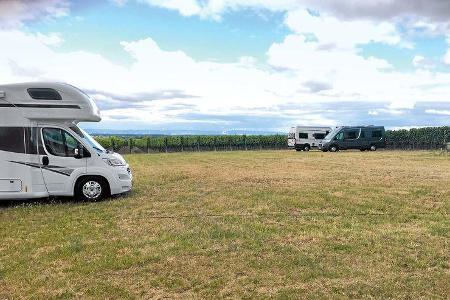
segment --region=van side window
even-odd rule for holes
[[[313,134],[314,138],[317,139],[321,140],[325,138],[326,134],[322,133],[317,133]]]
[[[43,136],[45,147],[49,153],[55,156],[70,157],[74,157],[74,149],[78,147],[78,141],[72,136],[67,132],[61,129],[55,128],[43,128]]]
[[[308,133],[299,133],[299,139],[308,139]]]
[[[377,131],[372,131],[372,138],[381,138],[382,136],[382,131],[380,130],[375,130]]]
[[[48,88],[28,88],[27,91],[31,98],[39,100],[62,100],[61,96],[56,90]]]
[[[345,137],[345,139],[350,139],[348,140],[355,139],[358,137],[358,131],[354,130],[348,130],[350,131],[345,131],[344,135]]]
[[[335,137],[335,140],[343,140],[344,138],[344,133],[343,132],[339,132]]]
[[[365,138],[365,131],[361,130],[360,134],[360,138]]]

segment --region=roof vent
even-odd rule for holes
[[[5,97],[5,92],[4,91],[0,91],[0,99],[6,98]]]

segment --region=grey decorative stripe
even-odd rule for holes
[[[60,108],[77,109],[81,109],[81,107],[77,105],[61,105],[41,104],[11,104],[7,103],[9,104],[0,104],[0,107],[12,107],[31,108]]]
[[[69,168],[58,166],[50,165],[46,165],[35,163],[30,163],[13,161],[9,161],[9,162],[23,165],[35,168],[39,168],[63,175],[68,176],[70,176],[74,170]]]

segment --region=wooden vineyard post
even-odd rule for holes
[[[130,155],[132,152],[132,148],[133,144],[132,146],[133,139],[131,137],[129,140],[129,151]]]
[[[165,147],[165,151],[167,154],[168,150],[168,140],[166,136],[164,140]]]

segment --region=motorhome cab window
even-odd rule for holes
[[[69,157],[73,157],[75,148],[77,148],[78,144],[77,140],[64,130],[56,128],[43,128],[43,135],[45,147],[49,153],[55,156]]]
[[[299,133],[299,139],[308,139],[308,133]]]
[[[107,153],[108,151],[101,146],[98,142],[82,129],[76,126],[73,126],[69,128],[76,133],[82,140],[84,142],[90,145],[97,151],[101,153]]]
[[[27,90],[31,98],[39,100],[62,100],[61,96],[56,90],[48,88],[30,88]]]

